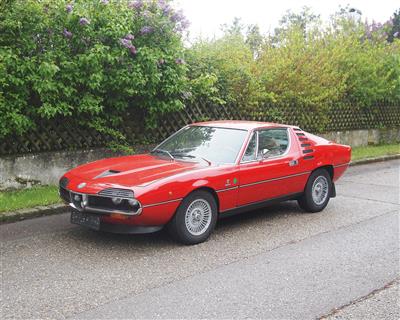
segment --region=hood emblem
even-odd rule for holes
[[[76,187],[79,189],[81,189],[85,187],[87,185],[85,184],[87,183],[83,182],[81,183]]]

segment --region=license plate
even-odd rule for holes
[[[100,228],[100,216],[95,214],[83,213],[75,210],[71,212],[71,223],[84,226],[92,229],[99,230]]]

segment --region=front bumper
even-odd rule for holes
[[[138,226],[122,224],[112,224],[103,222],[100,227],[100,231],[111,232],[109,233],[128,234],[144,234],[157,232],[163,229],[164,225],[158,226]]]
[[[106,216],[100,214],[86,213],[72,209],[71,212],[71,223],[79,225],[93,230],[113,233],[124,234],[140,234],[153,233],[159,231],[164,227],[163,225],[155,226],[145,226],[135,225],[120,223],[115,223],[105,222],[102,218]]]

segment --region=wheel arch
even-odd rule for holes
[[[326,170],[329,174],[332,181],[333,181],[334,175],[334,169],[333,165],[322,165],[324,166],[320,166],[314,169],[311,173],[315,172],[317,170],[322,169]]]
[[[332,198],[336,197],[336,190],[334,182],[334,166],[332,165],[323,165],[313,170],[312,173],[316,171],[316,170],[323,169],[327,171],[331,179],[331,184],[332,190],[330,196]]]
[[[220,205],[219,198],[217,192],[212,188],[208,186],[201,186],[191,191],[187,196],[192,193],[196,191],[205,191],[210,193],[214,198],[216,202],[217,206],[217,209],[219,213]]]

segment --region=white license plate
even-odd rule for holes
[[[85,213],[73,210],[71,213],[71,223],[84,226],[95,230],[99,230],[100,228],[100,216],[95,214]]]

